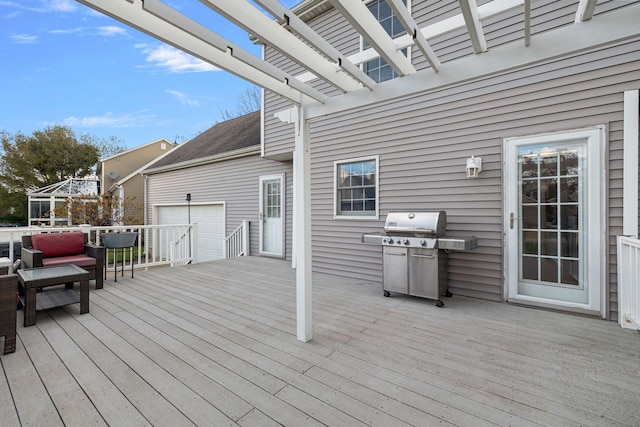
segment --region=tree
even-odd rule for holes
[[[99,138],[92,135],[85,134],[83,136],[87,142],[89,142],[96,147],[99,151],[100,158],[102,159],[116,155],[127,150],[127,148],[124,143],[124,141],[114,136],[111,136],[107,138]]]
[[[99,159],[99,149],[92,144],[90,135],[82,135],[79,141],[72,130],[65,126],[56,125],[48,127],[41,131],[35,131],[30,137],[19,132],[13,135],[5,131],[0,132],[0,140],[2,147],[3,155],[0,159],[0,185],[3,189],[0,193],[0,201],[2,208],[19,217],[26,218],[26,193],[41,187],[59,182],[72,177],[83,177],[91,173],[92,169]]]
[[[102,195],[98,197],[86,195],[82,195],[76,198],[68,198],[66,203],[54,210],[56,218],[69,218],[72,224],[89,224],[95,226],[130,225],[137,223],[137,219],[144,208],[143,204],[136,201],[135,197],[122,200],[117,196],[108,196]]]
[[[221,119],[224,121],[228,120],[257,111],[261,109],[261,90],[256,86],[252,86],[241,93],[238,97],[238,102],[235,112],[227,109],[220,111]]]

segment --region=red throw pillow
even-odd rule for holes
[[[84,236],[82,232],[63,232],[59,233],[48,233],[36,234],[31,237],[33,248],[43,252],[43,258],[63,256],[82,254],[84,253]]]

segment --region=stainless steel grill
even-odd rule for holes
[[[445,237],[447,223],[445,210],[435,212],[391,212],[387,215],[383,234],[367,234],[363,236],[363,243],[381,244],[383,253],[383,293],[388,297],[393,292],[434,299],[438,307],[444,306],[440,296],[452,296],[447,288],[448,253],[453,250],[472,250],[477,248],[477,237],[459,238]]]

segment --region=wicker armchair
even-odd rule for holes
[[[16,346],[16,300],[18,279],[15,274],[0,276],[0,336],[4,336],[4,354],[15,352]]]

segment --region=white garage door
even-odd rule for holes
[[[191,223],[197,223],[197,237],[196,241],[197,249],[197,262],[201,262],[222,259],[224,254],[223,249],[225,234],[224,204],[207,204],[205,205],[191,205],[190,210]],[[157,225],[187,224],[189,215],[188,208],[185,204],[180,206],[161,206],[157,208]]]

